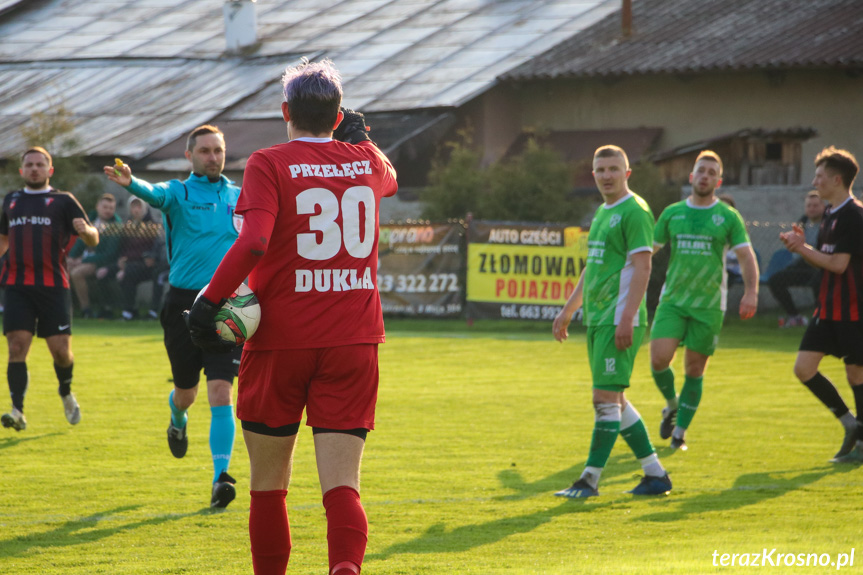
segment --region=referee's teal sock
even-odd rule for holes
[[[172,425],[180,430],[185,427],[188,419],[187,410],[181,410],[176,407],[173,401],[174,391],[172,391],[169,396],[169,405],[171,412]]]
[[[218,479],[220,474],[228,469],[232,453],[236,427],[232,405],[211,407],[210,446],[213,461],[214,473],[214,484]]]

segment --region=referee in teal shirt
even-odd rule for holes
[[[132,176],[128,165],[105,166],[106,176],[164,214],[167,253],[170,265],[169,288],[160,317],[175,387],[169,397],[171,420],[167,433],[169,447],[174,457],[183,458],[188,448],[187,411],[196,399],[201,369],[205,372],[211,414],[209,441],[214,468],[211,507],[226,507],[235,497],[235,480],[228,473],[235,435],[235,422],[232,401],[232,386],[239,369],[241,348],[224,355],[210,354],[193,345],[181,313],[190,308],[201,289],[209,282],[222,259],[239,234],[242,218],[233,212],[241,190],[222,174],[225,162],[225,136],[216,126],[204,125],[194,129],[188,137],[185,155],[192,165],[192,173],[185,181],[175,180],[153,184]]]

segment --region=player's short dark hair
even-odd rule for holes
[[[716,162],[719,167],[719,173],[721,177],[724,167],[721,159],[717,153],[711,150],[702,150],[698,155],[695,160],[694,164],[697,164],[700,160],[704,159]]]
[[[603,145],[596,149],[594,155],[594,160],[598,158],[617,157],[623,158],[625,164],[625,168],[629,171],[629,162],[627,154],[621,147],[613,145]]]
[[[49,166],[51,166],[53,161],[52,157],[48,151],[44,148],[39,146],[35,146],[26,150],[21,156],[22,163],[26,156],[32,153],[39,153],[46,157]]]
[[[218,134],[225,138],[223,133],[216,125],[202,125],[194,129],[187,138],[186,148],[190,153],[194,150],[198,136],[209,134]]]
[[[859,170],[859,165],[853,154],[846,150],[831,146],[823,149],[816,157],[814,163],[816,168],[823,164],[824,168],[839,174],[845,187],[851,188]]]
[[[103,200],[113,204],[116,204],[116,200],[114,196],[110,193],[105,192],[101,195],[97,201],[97,203],[103,201]]]
[[[340,74],[329,59],[318,62],[310,62],[304,59],[301,64],[287,69],[282,77],[283,93],[288,106],[291,125],[298,129],[316,134],[320,134],[332,132],[339,113],[343,93]]]

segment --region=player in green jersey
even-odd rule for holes
[[[623,437],[641,464],[646,476],[630,493],[641,495],[657,495],[667,493],[673,485],[659,460],[640,415],[624,395],[629,383],[635,357],[646,331],[647,317],[644,298],[650,274],[654,219],[648,204],[628,188],[627,181],[631,173],[625,152],[617,146],[603,146],[596,150],[593,162],[593,174],[604,201],[595,214],[588,237],[588,256],[585,268],[572,294],[553,322],[553,336],[562,343],[568,336],[567,328],[573,315],[583,304],[587,333],[588,357],[592,372],[595,422],[589,455],[582,476],[569,487],[554,495],[571,498],[584,498],[598,495],[597,483],[619,434]]]
[[[671,438],[671,448],[686,450],[685,433],[693,418],[701,400],[703,377],[709,358],[715,351],[723,321],[727,297],[726,250],[731,248],[739,259],[744,285],[744,294],[740,302],[739,313],[742,319],[750,319],[757,310],[759,277],[756,257],[740,214],[733,208],[716,198],[715,190],[721,185],[722,163],[717,153],[707,150],[699,153],[690,177],[693,193],[685,200],[668,206],[661,214],[655,229],[655,249],[670,243],[671,257],[651,332],[651,367],[656,385],[667,401],[667,407],[663,408],[660,435],[663,439]],[[675,391],[674,374],[670,365],[681,342],[685,349],[684,366],[685,377],[679,398]]]

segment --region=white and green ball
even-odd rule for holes
[[[225,342],[240,345],[252,337],[257,329],[261,319],[261,309],[259,301],[253,291],[245,284],[241,284],[231,295],[216,314],[215,323],[220,336]],[[198,297],[206,291],[207,285],[200,292]]]

